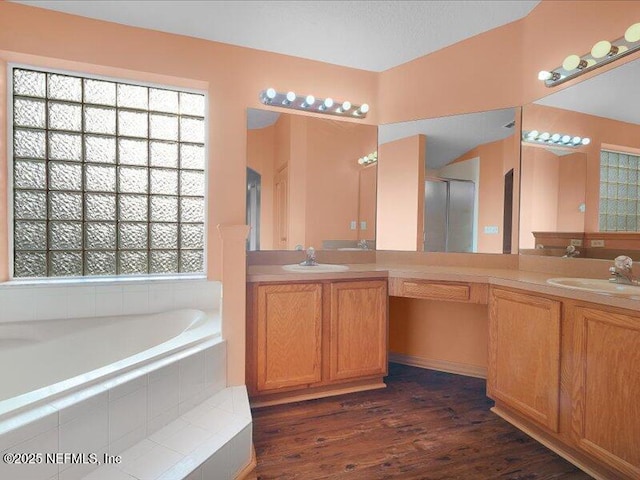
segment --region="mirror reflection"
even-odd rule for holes
[[[247,248],[251,250],[287,250],[308,248],[354,250],[375,249],[375,234],[377,165],[374,160],[377,144],[377,127],[344,121],[248,108],[247,117],[247,222],[251,227]],[[361,160],[371,154],[370,160]]]
[[[512,225],[517,225],[517,207],[514,212],[513,201],[518,198],[519,142],[519,113],[513,108],[384,125],[379,126],[378,205],[378,249],[449,252],[512,253],[512,238],[517,238]]]
[[[639,193],[640,135],[640,59],[611,70],[555,93],[524,107],[522,125],[522,182],[520,220],[520,253],[529,254],[613,259],[617,255],[624,254],[640,261],[640,208]],[[578,253],[566,250],[572,245]],[[537,133],[535,140],[531,132]],[[552,141],[555,133],[557,141]]]

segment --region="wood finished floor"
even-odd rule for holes
[[[367,479],[480,480],[492,479],[533,480],[551,479],[584,480],[592,478],[489,411],[492,401],[485,396],[485,380],[477,379],[394,364],[390,364],[390,372],[385,389],[253,410],[254,443],[257,456],[257,479]]]

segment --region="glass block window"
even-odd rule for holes
[[[639,183],[640,177],[640,156],[625,153],[602,150],[600,160],[600,195],[599,230],[603,232],[620,231],[635,232],[640,230],[640,201],[639,197],[640,193]]]
[[[14,277],[44,277],[184,273],[197,273],[204,271],[205,173],[205,96],[201,94],[56,73],[15,68],[13,72],[13,153]]]

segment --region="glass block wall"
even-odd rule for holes
[[[631,232],[640,231],[640,222],[637,217],[640,213],[639,184],[640,176],[639,172],[640,164],[640,157],[636,155],[602,150],[600,160],[600,196],[599,227],[600,231],[626,231]]]
[[[41,277],[181,273],[203,272],[205,197],[205,95],[76,76],[14,68],[13,74],[13,153],[14,277]]]

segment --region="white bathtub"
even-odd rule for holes
[[[158,314],[62,320],[30,321],[0,323],[0,452],[15,451],[100,452],[118,454],[174,420],[216,392],[226,387],[226,344],[221,338],[219,313],[194,310],[179,310]],[[34,479],[50,479],[58,472],[58,465],[42,465],[42,472],[28,470]],[[0,478],[9,478],[2,475],[4,465],[0,465]],[[65,466],[61,466],[59,473],[62,479]]]
[[[44,400],[52,400],[80,386],[90,385],[167,356],[172,353],[220,336],[219,316],[196,310],[180,310],[161,314],[46,321],[0,323],[0,363],[3,367],[0,385],[0,418],[10,412]]]

